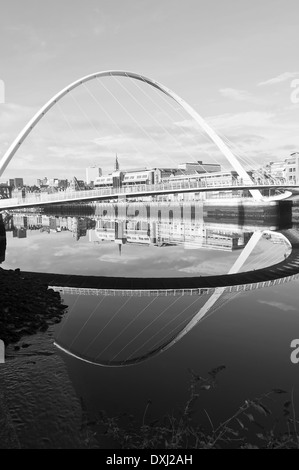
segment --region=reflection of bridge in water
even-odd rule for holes
[[[299,231],[289,230],[272,231],[270,226],[261,225],[240,227],[236,225],[223,226],[223,223],[212,223],[216,231],[221,229],[226,235],[230,234],[242,238],[242,243],[237,247],[239,255],[233,266],[227,274],[208,276],[165,278],[137,278],[94,276],[22,272],[23,276],[35,276],[60,293],[76,295],[74,305],[79,306],[82,313],[72,321],[73,314],[78,315],[78,310],[73,311],[72,299],[69,299],[69,311],[66,315],[61,326],[61,332],[56,339],[56,345],[67,353],[77,358],[94,364],[108,366],[121,366],[135,364],[162,352],[169,348],[185,336],[199,322],[221,308],[240,292],[264,288],[291,281],[299,277]],[[164,206],[152,204],[148,207],[134,204],[134,206],[101,204],[93,209],[95,220],[99,221],[98,234],[101,240],[104,233],[100,224],[110,222],[114,224],[111,241],[127,236],[123,227],[118,234],[119,224],[133,218],[136,222],[145,221],[149,223],[164,221],[169,228],[174,223],[184,223],[185,229],[196,222],[199,226],[199,230],[189,233],[194,234],[195,240],[191,239],[191,246],[196,246],[199,250],[210,248],[202,243],[201,237],[205,227],[202,207],[193,207],[193,213],[190,205]],[[254,270],[244,264],[263,235],[273,241],[288,246],[287,252],[291,251],[290,255],[280,262],[282,255],[281,250],[265,250],[267,260],[270,252],[272,265]],[[270,218],[275,228],[283,226],[273,215],[286,212],[285,202],[281,211],[271,211]],[[180,242],[180,237],[165,237],[176,244]],[[16,225],[21,222],[16,214]],[[119,219],[122,208],[124,216]],[[245,240],[241,233],[248,235]]]
[[[262,232],[253,235],[251,247],[249,242],[228,274],[219,276],[204,276],[199,278],[161,279],[150,279],[160,284],[164,282],[177,282],[176,288],[168,289],[164,286],[144,289],[123,289],[121,285],[125,280],[121,279],[118,288],[114,287],[103,289],[70,286],[54,285],[54,289],[66,293],[82,295],[98,295],[100,300],[79,331],[68,341],[57,338],[55,344],[66,353],[86,362],[104,366],[122,366],[135,364],[154,356],[168,349],[181,339],[208,314],[212,314],[241,291],[245,291],[268,287],[295,280],[299,277],[299,232],[292,230],[281,231],[281,236],[290,242],[292,249],[291,254],[281,262],[269,267],[246,272],[238,272],[247,257],[259,239]],[[83,345],[74,347],[94,314],[97,321],[102,313],[105,318],[105,323],[99,327],[98,323],[92,328],[94,336]],[[147,315],[147,324],[141,322],[142,312]],[[120,325],[112,327],[112,323],[116,318]],[[181,283],[189,283],[189,287],[182,286]],[[109,337],[109,325],[113,331]],[[131,327],[133,336],[128,335]],[[125,306],[129,308],[130,314],[126,311]],[[194,283],[198,285],[190,288]],[[68,317],[62,327],[66,325]],[[150,282],[144,279],[139,281]],[[99,337],[101,341],[97,344]],[[122,340],[119,346],[120,337]],[[100,312],[96,313],[99,308]]]
[[[225,288],[229,292],[256,289],[292,280],[296,277],[299,271],[299,232],[295,230],[283,230],[275,233],[280,235],[291,244],[292,250],[289,256],[275,265],[244,272],[236,272],[227,274],[192,277],[158,278],[144,278],[92,276],[48,273],[38,273],[22,271],[22,275],[26,277],[35,275],[46,284],[57,290],[72,294],[124,296],[175,295],[196,295],[209,294],[217,288]],[[264,231],[260,231],[260,237]],[[242,258],[242,252],[239,258]]]
[[[104,289],[58,286],[51,285],[50,288],[63,294],[71,295],[100,296],[128,296],[133,297],[154,296],[201,295],[210,294],[215,291],[216,287],[192,289],[166,289],[138,290]],[[248,291],[253,290],[260,289],[277,285],[292,281],[299,278],[299,273],[277,279],[237,285],[227,286],[223,287],[225,293]],[[297,268],[299,271],[299,262]]]

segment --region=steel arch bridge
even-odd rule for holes
[[[252,180],[246,171],[229,148],[218,135],[198,113],[186,102],[174,92],[160,83],[154,80],[137,73],[119,70],[108,70],[87,75],[73,82],[53,96],[33,117],[22,130],[5,153],[0,162],[0,177],[17,151],[31,132],[42,118],[46,115],[48,111],[60,101],[64,96],[68,95],[71,91],[89,81],[108,76],[118,76],[125,77],[141,81],[157,89],[178,103],[199,125],[207,134],[220,150],[245,183],[252,184]],[[262,195],[258,189],[251,189],[250,191],[253,197],[257,200],[262,200]]]

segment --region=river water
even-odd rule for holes
[[[0,367],[1,394],[1,415],[6,424],[1,447],[40,448],[118,447],[118,443],[99,435],[88,434],[82,423],[95,420],[102,409],[109,416],[132,415],[137,425],[143,422],[148,423],[179,412],[188,399],[192,371],[205,378],[214,367],[225,366],[217,378],[217,386],[201,393],[193,417],[210,433],[212,421],[215,426],[230,417],[242,404],[274,389],[284,389],[288,394],[278,394],[270,405],[269,425],[284,428],[283,404],[293,392],[295,410],[299,410],[299,365],[291,361],[291,341],[299,337],[299,329],[296,266],[285,280],[274,285],[262,284],[267,278],[261,278],[257,289],[223,289],[223,285],[198,291],[182,288],[182,279],[197,280],[199,286],[210,276],[220,276],[229,273],[251,273],[287,260],[293,250],[286,233],[297,236],[295,208],[288,219],[282,216],[286,209],[279,207],[229,206],[213,204],[164,202],[154,203],[145,201],[130,203],[95,203],[10,214],[5,214],[6,244],[1,253],[2,268],[41,273],[63,274],[76,276],[55,285],[68,308],[61,322],[44,333],[21,339],[26,346],[17,353],[12,345],[8,347],[6,363]],[[97,280],[100,275],[109,279],[109,288],[104,291]],[[125,279],[127,288],[119,288],[119,279]],[[172,295],[166,295],[170,283]]]

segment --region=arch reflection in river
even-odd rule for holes
[[[232,206],[215,209],[220,203],[200,202],[163,202],[151,201],[127,202],[96,204],[84,207],[53,209],[53,215],[36,212],[13,214],[13,219],[8,229],[12,231],[25,229],[28,238],[20,240],[10,236],[11,247],[20,264],[23,258],[25,264],[20,266],[21,271],[38,272],[39,277],[58,289],[78,289],[74,304],[70,303],[69,313],[57,332],[56,345],[83,360],[102,365],[119,366],[137,363],[164,351],[186,335],[202,318],[219,308],[242,288],[252,288],[273,283],[280,278],[290,278],[298,272],[297,253],[295,249],[286,260],[283,255],[288,255],[285,244],[289,238],[293,246],[297,244],[298,234],[285,231],[284,236],[268,230],[272,228],[280,228],[280,220],[277,214],[277,206]],[[54,274],[42,268],[41,257],[22,258],[24,250],[17,248],[26,246],[37,248],[36,242],[44,248],[41,252],[45,262],[55,266]],[[255,248],[262,240],[269,248],[260,250],[263,256],[255,256],[251,265],[251,256]],[[114,259],[99,255],[101,251],[107,253],[109,247],[116,252]],[[92,289],[94,296],[80,296],[86,287]],[[219,257],[224,250],[226,258],[219,271]],[[280,250],[273,250],[273,242],[281,240]],[[123,248],[127,256],[117,254],[117,245]],[[246,209],[248,221],[244,224]]]
[[[226,273],[240,250],[245,247],[255,230],[281,228],[278,205],[245,205],[240,204],[224,206],[214,201],[191,201],[175,202],[154,201],[134,202],[127,201],[116,203],[95,203],[89,206],[49,207],[46,212],[36,210],[28,212],[13,213],[9,230],[14,239],[9,241],[9,259],[16,258],[22,261],[24,246],[27,252],[39,248],[41,256],[31,258],[32,268],[15,266],[27,271],[46,271],[45,267],[50,265],[54,273],[110,276],[161,277],[195,276],[216,273]]]
[[[88,314],[80,315],[79,310],[75,311],[74,307],[81,299],[78,293],[69,313],[59,331],[55,342],[56,346],[65,352],[81,360],[94,364],[104,366],[125,366],[135,364],[150,358],[168,349],[181,339],[199,322],[208,314],[212,313],[235,296],[240,291],[236,285],[229,289],[226,285],[207,290],[200,295],[186,295],[185,291],[178,291],[172,295],[160,295],[156,292],[145,291],[139,295],[100,295],[94,298],[93,302],[89,299],[90,305]],[[299,252],[298,245],[299,241],[298,232],[288,231],[283,234],[276,233],[277,238],[284,240],[291,240],[294,249],[290,258],[281,262],[276,266],[276,278],[271,281],[267,281],[268,277],[264,271],[265,278],[261,281],[259,271],[250,276],[257,276],[256,283],[249,284],[250,288],[261,287],[276,284],[281,275],[284,282],[292,280],[299,271]],[[256,232],[227,275],[237,274],[262,235],[262,232]],[[243,289],[247,288],[248,284],[242,284]]]

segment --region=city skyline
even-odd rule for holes
[[[291,0],[287,3],[280,1],[251,2],[250,6],[243,2],[226,1],[224,5],[219,2],[190,1],[188,9],[183,1],[162,2],[134,1],[128,5],[118,1],[106,2],[90,0],[84,6],[81,2],[65,0],[62,6],[57,0],[41,6],[37,1],[29,0],[24,7],[16,1],[9,2],[1,15],[0,49],[2,58],[1,79],[5,84],[5,103],[0,105],[0,121],[2,132],[0,139],[1,156],[17,134],[32,116],[51,96],[72,81],[97,70],[120,69],[136,71],[157,80],[175,91],[196,109],[218,132],[222,133],[250,157],[263,161],[279,160],[298,150],[297,120],[299,116],[299,107],[295,95],[299,73],[293,48],[297,3]],[[31,183],[43,174],[53,177],[60,171],[61,177],[70,178],[75,175],[83,179],[85,168],[97,163],[105,171],[110,167],[116,152],[126,167],[141,167],[138,156],[129,144],[138,141],[140,152],[148,146],[148,141],[138,134],[134,122],[126,122],[127,137],[119,136],[111,124],[99,119],[88,104],[86,111],[97,129],[101,129],[101,136],[91,135],[82,116],[72,115],[70,123],[73,130],[82,132],[79,143],[74,141],[74,136],[57,110],[45,124],[37,127],[36,134],[12,161],[3,175],[3,179],[8,179],[23,171],[23,178],[32,178]],[[190,142],[185,143],[186,152],[194,154],[196,159],[206,158],[207,143],[200,141],[198,146]],[[175,155],[155,123],[152,123],[152,130],[167,152]],[[187,119],[183,119],[178,123],[189,132],[196,132],[194,123]],[[149,154],[150,163],[155,166],[163,152],[155,149],[155,156]],[[177,130],[175,121],[166,129]],[[70,113],[66,104],[61,113]],[[182,151],[178,151],[177,158],[182,158]],[[21,69],[23,74],[15,73]]]
[[[140,179],[144,172],[153,173],[159,173],[162,180],[168,181],[170,177],[172,180],[193,177],[197,177],[218,175],[218,177],[223,177],[223,182],[229,175],[233,178],[237,177],[236,171],[225,172],[219,164],[204,162],[200,160],[190,162],[178,163],[176,167],[170,167],[164,168],[163,166],[152,168],[122,168],[116,154],[113,168],[105,174],[102,173],[102,168],[95,165],[85,168],[85,176],[81,181],[75,174],[71,179],[66,179],[54,177],[50,178],[46,175],[42,177],[38,177],[31,185],[21,177],[8,178],[8,180],[0,179],[0,186],[7,185],[13,188],[48,187],[58,187],[62,189],[66,189],[70,186],[74,189],[77,184],[86,185],[86,187],[103,186],[107,186],[112,184],[112,175],[119,171],[124,179],[123,183],[138,184],[142,183],[149,184],[149,179],[155,176],[147,177],[147,181]],[[263,166],[260,166],[248,172],[251,178],[256,178],[280,180],[284,180],[286,184],[297,184],[299,180],[299,152],[293,152],[288,158],[266,162]]]

